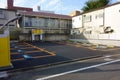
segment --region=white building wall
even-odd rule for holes
[[[120,4],[116,4],[118,5],[115,5],[108,7],[105,8],[105,26],[110,26],[111,28],[112,29],[113,29],[115,34],[118,33],[116,34],[120,34]]]
[[[85,42],[84,41],[91,43],[94,43],[107,45],[111,45],[120,46],[119,42],[120,44],[120,3],[116,3],[118,4],[114,4],[110,6],[106,7],[105,8],[94,11],[88,12],[89,13],[84,13],[82,14],[83,18],[83,25],[82,29],[83,27],[83,33],[85,34],[81,35],[85,37],[83,38],[75,38],[74,40]],[[106,30],[108,26],[109,27],[111,28],[107,31],[112,30],[113,30],[112,32],[108,32],[107,34]],[[75,19],[74,22],[75,23],[77,24],[79,22],[75,22]]]
[[[72,18],[72,28],[81,28],[82,26],[82,15],[78,15],[80,16],[76,16]]]
[[[104,17],[104,10],[102,9],[94,11],[87,13],[83,14],[83,26],[87,32],[88,31],[91,30],[93,34],[94,33],[99,32],[100,28],[99,30],[99,27],[104,25],[104,21],[103,23],[104,19],[103,21]]]

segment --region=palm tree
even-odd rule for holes
[[[86,2],[85,5],[82,9],[84,12],[86,11],[90,11],[89,10],[98,8],[108,5],[110,2],[110,0],[90,0]]]

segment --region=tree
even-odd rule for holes
[[[85,12],[86,11],[92,10],[90,9],[95,9],[108,5],[110,2],[110,0],[90,0],[86,2],[84,7],[81,9]]]

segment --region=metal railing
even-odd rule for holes
[[[17,20],[21,18],[23,16],[17,16],[17,17],[10,19],[2,26],[0,28],[0,34],[3,34],[4,33],[4,29],[5,30],[9,27],[8,24]]]

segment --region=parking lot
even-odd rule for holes
[[[70,62],[74,61],[87,59],[92,58],[101,57],[101,56],[109,54],[109,55],[112,54],[111,48],[110,50],[108,49],[100,49],[102,50],[98,49],[98,50],[90,46],[86,46],[81,44],[65,43],[61,42],[11,42],[11,59],[13,67],[13,68],[8,69],[8,71],[12,71],[21,70],[29,69],[37,67],[42,67],[50,65],[55,65],[63,63]],[[114,51],[114,54],[117,54],[119,49],[118,47],[118,49]],[[103,51],[106,50],[108,51]]]
[[[93,63],[89,62],[89,60],[93,59],[97,59],[101,58],[105,56],[114,55],[118,55],[119,53],[120,48],[119,47],[109,48],[95,48],[95,45],[86,44],[76,43],[58,42],[16,42],[12,41],[11,44],[11,60],[13,67],[9,69],[1,70],[3,71],[7,71],[8,74],[14,74],[14,72],[16,76],[19,76],[25,71],[33,70],[32,71],[33,74],[35,69],[40,69],[49,67],[54,66],[66,64],[82,61],[86,60],[88,61],[87,64],[84,65],[84,63],[80,63],[82,67],[85,67],[101,63],[101,60],[97,62]],[[68,67],[69,65],[67,66],[66,70],[70,69]],[[26,77],[24,76],[25,80],[29,77]],[[21,74],[17,75],[16,74],[17,72]],[[13,76],[11,80],[14,78],[15,76]],[[64,71],[64,69],[62,68],[63,70],[60,71]],[[78,66],[77,66],[78,68],[80,67]],[[102,62],[104,62],[103,60]],[[54,79],[56,80],[56,78]],[[23,78],[22,80],[24,80]],[[33,80],[32,78],[31,80]]]

